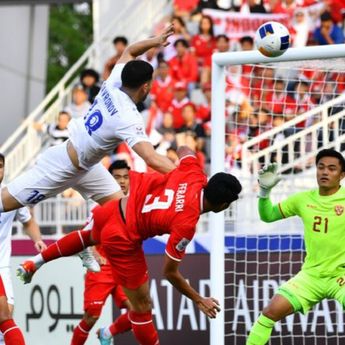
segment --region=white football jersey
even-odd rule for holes
[[[22,206],[22,208],[15,210],[7,212],[0,213],[0,268],[6,267],[10,267],[11,245],[11,237],[12,233],[13,221],[16,219],[22,223],[26,223],[31,219],[31,215],[28,208]]]
[[[121,84],[121,73],[125,64],[117,64],[114,68],[110,76],[103,84],[93,104],[84,118],[74,119],[71,120],[68,127],[72,143],[77,152],[80,166],[86,169],[97,163],[106,155],[110,153],[115,149],[117,145],[124,141],[131,147],[141,141],[149,141],[145,131],[144,121],[135,104],[128,95],[120,90]]]

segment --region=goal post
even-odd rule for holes
[[[225,106],[226,100],[225,94],[226,80],[225,68],[234,65],[286,63],[287,68],[293,61],[312,60],[320,60],[341,58],[345,58],[345,44],[338,45],[316,46],[301,48],[290,48],[280,57],[271,58],[263,56],[260,52],[255,51],[224,53],[215,53],[212,57],[212,99],[211,112],[212,116],[211,121],[212,130],[211,139],[211,175],[217,172],[225,170],[225,150],[226,122],[225,118],[226,110]],[[230,320],[226,320],[224,311],[225,301],[225,221],[223,213],[217,214],[211,213],[209,219],[209,231],[212,235],[212,240],[210,258],[211,295],[219,300],[222,309],[215,320],[212,320],[210,324],[210,345],[225,345],[225,324]],[[241,205],[238,211],[238,216],[245,218],[248,213],[256,213],[256,201],[249,204]],[[330,124],[326,123],[323,128],[324,137]],[[325,113],[320,121],[332,121],[326,119],[328,115]],[[242,177],[243,168],[238,175],[240,182]],[[256,176],[251,176],[252,181],[256,179]],[[337,121],[343,115],[340,112]],[[338,121],[332,124],[337,126]],[[255,175],[256,169],[251,172]],[[253,199],[255,196],[255,192],[253,192]],[[307,134],[312,136],[311,132]],[[268,162],[266,158],[264,162]]]

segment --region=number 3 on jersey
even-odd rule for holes
[[[145,199],[144,205],[141,212],[143,213],[147,213],[152,211],[153,210],[157,210],[168,209],[172,203],[174,198],[174,191],[170,189],[166,189],[163,194],[167,197],[167,201],[162,201],[160,200],[160,196],[153,198],[153,202],[149,203],[151,198],[152,198],[152,194],[148,194]]]

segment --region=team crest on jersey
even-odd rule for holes
[[[191,240],[185,239],[187,238],[182,238],[178,244],[176,245],[176,249],[181,252],[183,252],[186,248],[190,241]]]
[[[334,208],[336,215],[341,216],[344,211],[344,207],[341,205],[336,205]]]

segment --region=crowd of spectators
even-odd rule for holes
[[[152,49],[140,58],[152,64],[155,70],[151,93],[147,101],[138,106],[146,120],[146,130],[156,149],[173,160],[177,159],[175,151],[178,145],[185,144],[196,150],[200,163],[207,169],[210,160],[211,110],[211,57],[214,52],[243,51],[255,49],[252,35],[233,38],[229,32],[216,32],[214,21],[211,16],[202,13],[204,8],[244,13],[248,15],[252,13],[261,13],[286,14],[288,18],[288,25],[292,38],[292,47],[302,47],[308,45],[319,45],[344,43],[343,15],[345,8],[345,0],[266,0],[262,1],[256,0],[174,0],[174,11],[168,21],[174,24],[175,33],[171,38],[170,45],[161,50]],[[226,108],[227,132],[225,157],[229,169],[241,163],[241,145],[248,140],[272,128],[280,126],[285,122],[344,91],[344,75],[340,73],[326,73],[315,70],[301,70],[289,82],[273,68],[245,65],[228,68],[226,83]],[[118,36],[113,39],[115,54],[105,62],[103,71],[88,69],[82,71],[79,82],[73,89],[71,102],[60,115],[58,123],[53,131],[48,131],[54,137],[57,131],[64,133],[65,127],[60,125],[62,114],[66,114],[70,118],[84,116],[99,91],[101,82],[107,79],[112,69],[128,43],[127,37]],[[109,164],[116,159],[126,159],[133,168],[140,170],[146,170],[138,158],[123,143],[104,164]],[[311,124],[309,120],[300,123],[269,140],[260,141],[254,150],[262,150],[277,141]],[[48,130],[45,126],[37,130]]]

